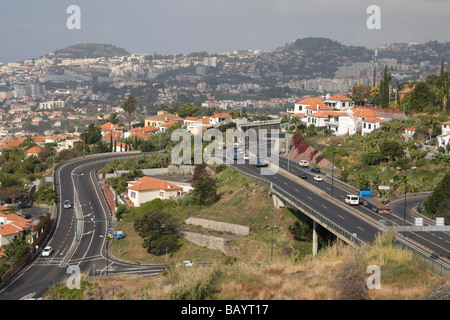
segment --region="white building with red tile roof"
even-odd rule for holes
[[[18,239],[22,237],[29,231],[31,224],[32,220],[25,219],[15,214],[8,214],[0,213],[0,247],[8,244],[15,239]]]
[[[373,117],[369,117],[371,118],[365,118],[362,122],[362,130],[361,134],[364,135],[368,134],[376,130],[380,129],[382,124],[386,122],[385,121],[379,118]]]
[[[353,108],[354,106],[354,101],[350,98],[341,94],[337,94],[325,100],[325,105],[334,109],[341,110],[348,108]]]
[[[175,199],[182,194],[184,188],[163,180],[158,179],[149,177],[144,177],[136,181],[128,181],[128,197],[135,207],[138,207],[146,202],[151,201],[158,198],[161,199]]]

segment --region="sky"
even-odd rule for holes
[[[363,46],[370,49],[389,44],[403,42],[450,41],[450,0],[444,0],[288,0],[38,0],[19,0],[9,1],[1,0],[0,5],[0,62],[6,63],[39,57],[77,43],[84,42],[112,44],[134,53],[184,54],[201,51],[217,53],[248,49],[270,51],[301,38],[314,37],[323,37],[338,41],[346,45]],[[80,7],[80,29],[69,30],[66,22],[73,14],[66,11],[71,4]],[[380,29],[368,29],[368,21],[379,21]],[[370,5],[378,6],[380,15],[375,17],[373,11],[367,12]]]

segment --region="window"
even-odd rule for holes
[[[136,198],[136,192],[132,191],[130,193],[130,198]]]
[[[164,191],[160,191],[160,197],[164,198],[165,196],[165,192]]]

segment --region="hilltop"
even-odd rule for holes
[[[130,52],[122,48],[110,44],[88,43],[78,43],[80,44],[73,45],[63,49],[58,50],[53,53],[55,58],[65,58],[74,59],[91,58],[109,57],[122,56],[129,56]]]

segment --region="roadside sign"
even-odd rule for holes
[[[390,186],[378,186],[378,189],[381,190],[390,190]]]
[[[123,236],[123,232],[121,231],[114,231],[114,237],[117,238],[122,238]]]

